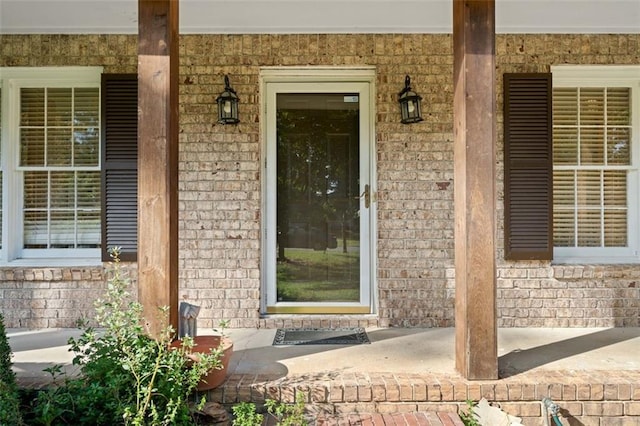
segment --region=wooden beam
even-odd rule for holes
[[[495,68],[495,0],[454,0],[453,33],[454,59],[454,157],[455,197],[455,262],[456,296],[455,311],[456,333],[456,368],[465,378],[474,380],[498,379],[497,352],[495,247],[495,141],[496,137]]]
[[[169,307],[169,322],[177,331],[178,321],[178,37],[178,0],[139,0],[138,103],[139,111],[138,146],[138,293],[151,336],[157,336],[163,326],[158,308]]]

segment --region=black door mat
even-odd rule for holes
[[[274,346],[285,345],[310,345],[333,344],[351,345],[362,344],[369,344],[370,342],[365,330],[361,327],[353,328],[283,328],[277,329],[273,344]]]

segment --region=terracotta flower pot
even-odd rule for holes
[[[233,342],[227,337],[203,335],[205,336],[197,336],[193,338],[194,346],[191,350],[189,358],[195,362],[198,362],[199,358],[197,354],[202,353],[209,353],[211,349],[215,349],[219,347],[222,340],[222,355],[220,359],[222,365],[222,369],[213,369],[203,376],[196,389],[199,391],[210,390],[222,384],[225,380],[228,369],[229,362],[233,353]],[[181,340],[176,340],[170,345],[173,347],[179,347],[183,344]]]

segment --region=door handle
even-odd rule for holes
[[[370,194],[370,188],[369,184],[365,184],[364,189],[364,191],[359,196],[355,197],[355,199],[359,199],[364,197],[365,208],[369,208],[370,206],[371,199]]]

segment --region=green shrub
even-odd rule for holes
[[[3,315],[0,312],[0,425],[21,425],[23,424],[19,408],[19,400],[18,391],[15,374],[12,369],[12,352],[7,338]]]
[[[472,409],[478,404],[471,400],[467,400],[466,403],[467,407],[466,411],[459,411],[459,415],[462,421],[465,426],[479,426],[480,424],[478,421],[477,417]]]
[[[220,368],[220,350],[215,350],[191,365],[185,355],[193,346],[193,340],[185,339],[181,348],[169,348],[175,332],[167,325],[156,339],[149,337],[143,326],[142,305],[131,301],[127,288],[130,283],[128,278],[121,270],[118,248],[112,250],[113,264],[105,297],[96,303],[96,319],[103,331],[98,332],[90,327],[85,329],[80,338],[68,341],[76,355],[73,364],[81,366],[81,375],[77,378],[66,378],[60,385],[51,387],[39,393],[34,408],[34,414],[37,423],[46,425],[61,424],[88,425],[190,425],[194,423],[187,399],[199,382],[203,373],[213,368]],[[60,380],[61,369],[49,370],[54,380]],[[162,313],[165,324],[168,311],[165,307]]]
[[[232,410],[234,417],[232,424],[232,426],[261,426],[264,420],[264,416],[256,411],[256,407],[254,403],[246,402],[240,402],[232,407]]]
[[[305,393],[296,393],[296,400],[294,404],[288,404],[271,399],[265,400],[265,405],[268,415],[276,421],[276,425],[281,426],[307,426],[308,422],[305,417]],[[231,426],[259,426],[263,424],[264,419],[264,415],[257,413],[255,403],[241,402],[232,407],[234,418]]]
[[[305,418],[305,393],[296,393],[295,404],[287,404],[270,399],[265,400],[265,405],[269,414],[276,419],[278,426],[307,426],[308,422]]]

